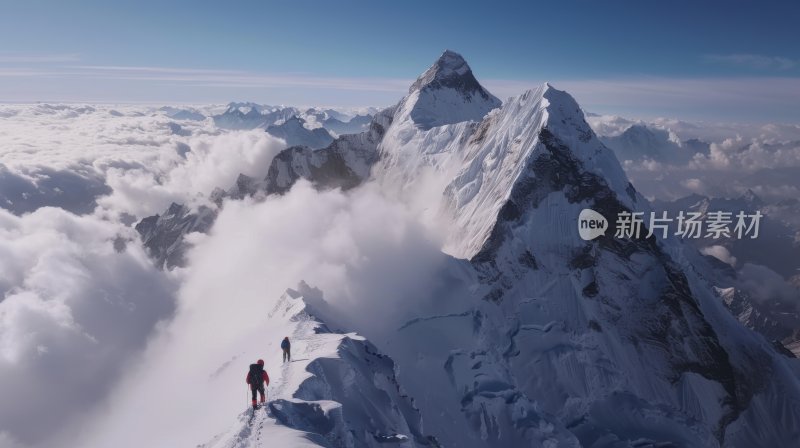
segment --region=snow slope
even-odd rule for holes
[[[422,433],[419,412],[397,382],[393,361],[356,333],[336,333],[313,314],[313,303],[324,304],[321,291],[301,283],[297,289],[289,289],[279,298],[264,298],[258,308],[269,312],[252,316],[253,325],[243,324],[237,335],[222,331],[201,342],[204,360],[217,358],[217,365],[190,359],[164,367],[175,354],[184,351],[198,352],[198,341],[192,334],[173,334],[169,336],[170,346],[151,352],[149,360],[160,359],[161,367],[156,373],[141,365],[137,376],[151,386],[158,384],[177,386],[185,379],[191,378],[189,401],[185,392],[174,392],[167,398],[128,393],[125,388],[128,384],[121,384],[119,404],[123,409],[98,429],[87,433],[79,446],[88,447],[192,446],[208,448],[307,447],[364,447],[375,448],[388,446],[409,447],[437,446],[435,439]],[[249,388],[245,383],[248,365],[262,358],[271,381],[267,389],[267,406],[255,410],[251,409]],[[279,345],[284,336],[288,336],[292,344],[292,361],[282,363]],[[210,311],[198,308],[183,316],[182,326]],[[160,413],[171,416],[169,421],[136,418],[143,413]],[[123,436],[135,434],[138,445],[133,445]]]
[[[421,434],[419,414],[407,397],[403,396],[396,381],[393,362],[362,337],[355,334],[338,334],[332,332],[311,313],[309,303],[323,301],[321,292],[302,283],[297,290],[289,289],[274,305],[265,322],[264,328],[270,328],[273,321],[289,323],[293,360],[271,371],[274,379],[269,388],[269,405],[256,411],[246,410],[240,414],[237,422],[199,447],[208,448],[252,448],[272,446],[300,447],[311,446],[344,446],[379,447],[391,442],[401,446],[435,446],[434,441]],[[280,336],[273,331],[264,331],[266,339],[280,340]]]

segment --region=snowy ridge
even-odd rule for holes
[[[378,145],[383,138],[386,129],[392,121],[393,108],[389,108],[379,113],[373,119],[367,132],[342,135],[325,148],[314,151],[304,147],[294,147],[288,148],[277,155],[272,162],[265,180],[264,190],[267,194],[284,193],[300,178],[306,179],[319,188],[352,188],[360,184],[369,177],[371,167],[378,159]]]
[[[333,137],[323,128],[310,129],[306,127],[306,121],[299,117],[293,116],[279,125],[271,125],[266,128],[266,132],[285,141],[287,146],[306,146],[312,149],[317,149],[322,148],[328,145],[333,141]]]
[[[368,127],[372,117],[378,111],[374,108],[369,108],[358,110],[317,109],[311,108],[303,110],[290,106],[278,106],[262,105],[254,103],[229,103],[223,112],[212,116],[215,125],[220,128],[236,130],[262,128],[267,128],[271,126],[279,126],[296,117],[305,121],[305,127],[312,130],[322,127],[339,135],[346,133],[364,132]],[[182,115],[173,118],[190,119],[204,119]]]
[[[206,448],[251,448],[271,446],[381,447],[388,443],[400,443],[404,446],[437,446],[435,440],[422,434],[419,414],[409,399],[402,394],[394,373],[394,363],[363,338],[353,333],[341,334],[332,332],[311,313],[309,303],[322,303],[323,299],[320,291],[301,282],[298,290],[290,289],[277,301],[268,316],[269,320],[290,322],[293,357],[294,361],[282,364],[279,374],[273,371],[268,408],[242,411],[236,424],[201,447]]]
[[[601,144],[582,118],[579,106],[569,95],[546,84],[513,99],[482,122],[465,151],[461,170],[454,180],[446,187],[443,206],[463,232],[448,242],[447,251],[459,257],[472,258],[480,251],[492,231],[494,219],[500,212],[501,208],[508,205],[513,189],[518,185],[525,173],[531,170],[532,158],[543,151],[542,132],[558,135],[576,158],[587,165],[594,173],[608,181],[616,191],[624,191],[628,185],[623,171],[611,152]],[[631,205],[628,198],[626,205]]]
[[[636,160],[647,159],[659,161],[670,161],[678,163],[686,163],[698,152],[708,153],[708,144],[695,140],[689,141],[684,144],[675,133],[669,130],[654,129],[641,124],[634,124],[617,136],[602,137],[603,142],[612,149],[620,160]]]
[[[338,135],[358,133],[368,130],[371,121],[373,116],[371,115],[357,115],[346,122],[333,117],[327,119],[321,124],[324,128]]]
[[[206,233],[212,226],[217,214],[216,210],[202,205],[195,211],[184,205],[174,203],[161,215],[155,215],[143,219],[135,226],[135,230],[139,233],[143,244],[151,257],[155,259],[157,265],[161,268],[170,268],[184,265],[186,248],[183,239],[187,234],[194,232]]]
[[[237,130],[263,128],[286,120],[300,113],[296,108],[292,107],[272,106],[260,105],[253,103],[230,103],[225,111],[218,115],[212,117],[216,126],[220,128]]]

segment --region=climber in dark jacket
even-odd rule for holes
[[[290,354],[291,345],[288,337],[286,337],[282,340],[281,345],[281,347],[283,351],[283,362],[290,361],[291,361],[291,352]]]
[[[260,394],[260,403],[265,403],[265,385],[268,386],[270,381],[268,374],[264,369],[264,361],[260,359],[256,364],[251,364],[246,379],[247,384],[250,386],[252,393],[252,405],[254,409],[257,408],[256,396],[257,392]]]

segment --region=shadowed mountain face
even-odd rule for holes
[[[226,111],[223,113],[212,117],[216,126],[225,129],[237,130],[261,128],[265,128],[278,122],[289,119],[299,113],[298,109],[292,107],[270,106],[264,106],[251,103],[231,103]]]
[[[759,233],[757,238],[737,238],[735,234],[714,238],[704,235],[699,238],[687,239],[686,243],[692,245],[709,257],[710,268],[707,273],[713,277],[721,299],[742,324],[758,332],[778,346],[788,346],[797,347],[800,333],[800,284],[793,284],[800,269],[800,245],[796,238],[796,230],[773,215],[776,206],[767,204],[751,191],[737,198],[713,198],[696,194],[673,201],[654,201],[653,208],[674,217],[681,213],[699,213],[705,218],[709,212],[727,212],[734,216],[740,212],[751,214],[758,212],[764,213],[759,222]]]
[[[292,146],[305,146],[314,149],[322,148],[328,145],[333,141],[333,137],[323,128],[308,129],[305,125],[306,121],[296,116],[294,116],[279,125],[271,125],[267,127],[266,132],[276,137],[286,141],[287,147]]]
[[[96,200],[101,196],[111,193],[111,189],[106,185],[104,180],[96,174],[78,167],[74,170],[57,170],[43,167],[25,177],[10,171],[0,163],[0,208],[4,208],[17,215],[32,212],[42,207],[50,206],[59,207],[79,215],[91,213],[97,205]]]
[[[708,212],[728,212],[734,217],[740,212],[752,214],[759,210],[764,214],[759,223],[759,233],[757,238],[737,238],[735,234],[728,237],[712,238],[706,235],[695,239],[689,239],[690,243],[701,249],[716,245],[724,246],[736,259],[739,265],[750,263],[766,266],[787,279],[800,271],[800,244],[796,240],[797,230],[771,216],[770,207],[751,191],[739,197],[731,199],[723,198],[713,198],[695,194],[669,202],[663,201],[654,201],[653,209],[668,212],[668,216],[676,216],[681,212],[696,212],[706,216]]]
[[[479,84],[465,60],[458,54],[448,50],[443,53],[437,61],[412,84],[402,107],[409,107],[409,116],[419,128],[425,129],[465,121],[478,121],[488,112],[500,105],[500,101]]]
[[[327,119],[322,122],[323,127],[328,130],[334,132],[339,135],[346,134],[353,134],[367,131],[372,120],[373,116],[371,115],[358,115],[347,121],[343,121],[332,117]]]
[[[193,232],[205,233],[209,231],[216,217],[216,211],[207,207],[201,207],[195,211],[184,205],[174,203],[161,215],[156,215],[145,218],[135,225],[135,230],[140,234],[143,243],[149,254],[160,268],[169,268],[185,265],[185,252],[187,248],[183,240],[184,236]]]
[[[671,238],[615,238],[613,225],[604,237],[584,242],[577,233],[577,216],[588,207],[610,218],[623,211],[650,212],[650,205],[629,182],[616,157],[591,131],[577,102],[568,94],[546,84],[501,104],[480,86],[463,58],[448,50],[412,85],[408,95],[373,119],[369,132],[341,137],[322,150],[292,147],[275,157],[265,180],[241,178],[234,189],[214,195],[217,200],[285,193],[301,177],[320,188],[355,188],[369,178],[391,199],[413,206],[422,203],[446,234],[442,249],[450,256],[435,275],[440,286],[416,298],[407,314],[382,316],[381,326],[359,326],[359,320],[322,307],[326,324],[365,335],[396,366],[396,381],[418,409],[422,427],[443,446],[476,447],[542,446],[603,447],[662,446],[710,447],[791,446],[800,434],[800,388],[791,362],[762,337],[742,326],[725,307],[707,259],[689,245]],[[185,215],[171,213],[163,232],[183,232]],[[139,225],[152,242],[158,240],[157,217]],[[419,187],[423,171],[435,181]]]

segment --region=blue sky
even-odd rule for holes
[[[280,1],[136,1],[3,1],[0,12],[0,101],[80,101],[192,103],[250,100],[269,103],[339,105],[385,105],[398,100],[409,83],[447,47],[463,54],[480,80],[500,97],[513,95],[546,80],[573,93],[587,110],[643,117],[665,116],[690,119],[800,122],[800,6],[798,2],[710,1],[560,1],[556,2]]]

